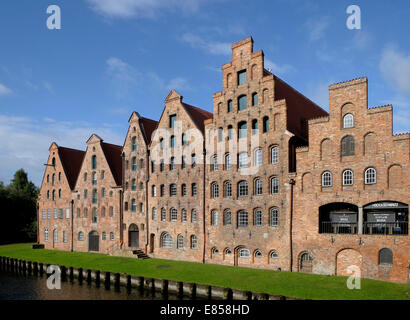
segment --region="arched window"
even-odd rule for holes
[[[186,184],[182,184],[181,187],[181,194],[182,196],[186,196],[187,195],[187,191]]]
[[[56,164],[56,160],[53,156],[52,161],[52,166],[54,166],[55,168]]]
[[[185,133],[182,133],[182,136],[181,141],[182,145],[186,145],[187,144],[186,135]]]
[[[312,271],[312,263],[313,259],[311,255],[307,252],[304,252],[300,257],[300,271],[303,272],[308,272],[308,273]]]
[[[246,138],[247,136],[247,125],[246,121],[245,121],[238,123],[239,138]]]
[[[186,209],[182,209],[181,214],[181,220],[182,222],[186,222],[187,220],[187,213]]]
[[[255,160],[255,166],[262,166],[263,162],[263,154],[262,149],[257,149],[255,152],[255,156],[254,154]]]
[[[249,221],[248,218],[248,212],[244,210],[239,210],[237,216],[237,226],[240,227],[244,227],[248,226]]]
[[[137,142],[135,141],[137,141],[136,137],[133,137],[132,140],[132,149],[134,152],[137,148]]]
[[[172,248],[173,246],[173,241],[172,236],[168,233],[163,233],[161,236],[160,243],[162,248]]]
[[[53,190],[52,193],[52,200],[55,200],[56,198],[56,190]]]
[[[44,231],[44,241],[47,242],[48,242],[49,233],[48,228],[45,228]]]
[[[97,202],[97,189],[93,189],[92,194],[92,201],[95,205]]]
[[[211,184],[211,198],[215,198],[219,197],[219,185],[215,182]]]
[[[272,259],[278,259],[278,254],[274,249],[272,252],[271,250],[270,257]]]
[[[255,180],[254,185],[254,194],[257,195],[262,195],[263,193],[263,185],[262,180],[258,178],[258,179]]]
[[[211,167],[212,171],[218,171],[218,159],[216,155],[212,157],[211,160]]]
[[[101,216],[104,217],[106,216],[106,208],[103,206],[101,210]]]
[[[252,106],[257,106],[258,104],[258,95],[256,92],[252,94]]]
[[[277,177],[273,177],[270,179],[271,193],[272,194],[278,194],[279,192],[279,178]]]
[[[258,123],[257,119],[253,119],[252,122],[252,135],[258,134]]]
[[[219,250],[215,247],[211,249],[212,256],[213,255],[219,254]]]
[[[261,258],[262,256],[262,254],[260,250],[255,250],[254,255],[255,258]]]
[[[85,183],[87,180],[87,172],[85,172],[83,176],[83,179]]]
[[[58,181],[61,181],[61,172],[59,172],[58,175]]]
[[[244,180],[243,180],[238,183],[238,195],[239,197],[244,196],[248,196],[248,182]]]
[[[58,232],[55,228],[55,230],[53,230],[53,241],[54,243],[58,243]]]
[[[177,249],[183,249],[184,247],[184,238],[180,233],[177,237]]]
[[[92,158],[92,169],[97,169],[97,159],[96,155],[93,155]]]
[[[279,226],[279,212],[278,208],[272,208],[270,209],[269,222],[270,226],[275,227]]]
[[[232,164],[231,157],[229,154],[225,156],[225,170],[229,171],[230,170],[232,169]]]
[[[54,186],[56,179],[55,174],[53,174],[52,177],[52,185]]]
[[[170,170],[176,170],[176,168],[175,157],[171,157],[170,160]]]
[[[176,143],[176,140],[174,135],[173,134],[170,138],[170,146],[171,148],[175,147]]]
[[[191,222],[195,223],[197,220],[197,214],[195,209],[192,209],[191,214]]]
[[[260,209],[256,209],[254,213],[254,225],[257,226],[262,226],[263,222],[263,217],[262,210]]]
[[[133,199],[131,201],[131,210],[132,212],[136,212],[136,201],[137,200]]]
[[[196,154],[192,154],[191,157],[191,166],[192,168],[196,168],[197,163],[196,162]]]
[[[372,184],[376,184],[377,180],[376,171],[374,168],[369,168],[365,170],[365,184],[369,185]]]
[[[157,210],[154,206],[152,209],[152,219],[153,221],[157,220]]]
[[[93,223],[97,223],[98,221],[98,217],[97,208],[93,208],[92,215],[92,221]]]
[[[160,138],[159,142],[160,140],[160,149],[163,150],[164,148],[164,139],[162,138]]]
[[[192,195],[192,196],[196,196],[197,194],[197,185],[196,183],[192,183],[191,187]]]
[[[162,159],[160,159],[160,170],[161,172],[164,171],[164,160]]]
[[[114,232],[110,232],[110,240],[113,241],[114,239]]]
[[[49,173],[47,176],[47,182],[48,184],[50,180],[49,177]]]
[[[84,241],[84,234],[81,230],[78,234],[78,240],[80,241]]]
[[[352,114],[346,114],[343,118],[343,128],[353,128],[354,126],[354,118]]]
[[[170,187],[170,196],[174,197],[177,196],[177,185],[175,184],[171,184]]]
[[[155,185],[152,185],[152,197],[156,197],[157,195],[157,190]]]
[[[178,212],[176,208],[171,208],[170,213],[170,219],[173,223],[174,222],[178,220]]]
[[[92,184],[95,185],[97,184],[97,176],[96,172],[92,172]]]
[[[112,217],[114,216],[114,209],[111,205],[111,207],[109,207],[109,216]]]
[[[326,172],[322,173],[322,187],[331,187],[332,185],[332,175],[330,171],[324,171]]]
[[[132,179],[132,184],[131,182],[132,187],[131,187],[133,191],[137,190],[136,181],[136,179]]]
[[[353,185],[354,178],[353,171],[348,169],[349,170],[344,170],[342,174],[343,185],[345,186],[349,186]]]
[[[105,241],[106,239],[106,232],[104,232],[106,231],[102,232],[102,240]]]
[[[250,257],[250,253],[249,249],[244,248],[240,248],[242,249],[239,249],[239,258],[248,258]]]
[[[379,251],[379,264],[392,265],[393,263],[393,254],[391,250],[387,248],[384,248]]]
[[[228,248],[224,250],[226,251],[224,252],[226,256],[228,256],[232,254],[232,251]]]
[[[211,213],[211,225],[213,226],[217,226],[218,224],[218,212],[215,210],[214,209]]]
[[[137,162],[136,157],[133,157],[132,160],[132,171],[136,171],[137,167]]]
[[[227,107],[227,111],[228,113],[232,112],[233,107],[232,109],[232,107],[233,103],[232,105],[232,100],[228,100]]]
[[[348,156],[356,154],[355,153],[355,145],[353,136],[348,135],[343,138],[341,142],[342,157],[344,156]]]
[[[190,245],[191,249],[197,249],[197,237],[195,235],[191,235],[190,240]]]
[[[263,119],[263,133],[265,133],[269,131],[269,117],[265,116]]]
[[[166,212],[165,208],[161,208],[161,221],[166,221]]]
[[[232,140],[233,138],[233,129],[232,125],[228,125],[228,140]]]
[[[218,142],[222,142],[223,140],[223,128],[221,127],[219,128],[218,129]]]
[[[228,225],[232,225],[232,214],[230,210],[225,210],[223,218],[223,223],[225,226]]]
[[[232,195],[232,183],[230,181],[226,181],[224,184],[224,197],[231,197]]]
[[[140,159],[140,167],[141,169],[144,168],[144,159]]]
[[[248,168],[248,153],[246,152],[241,152],[238,157],[239,159],[238,158],[239,165],[239,169],[244,168]]]

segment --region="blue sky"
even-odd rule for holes
[[[51,141],[63,146],[85,149],[85,142],[92,133],[97,133],[107,142],[122,144],[126,133],[128,117],[134,109],[148,118],[159,119],[164,105],[164,100],[170,90],[175,89],[184,96],[184,101],[212,112],[212,94],[221,89],[221,66],[231,60],[231,44],[251,35],[255,42],[255,50],[264,49],[265,63],[273,72],[324,108],[328,109],[328,85],[363,76],[369,77],[369,107],[394,104],[394,132],[409,132],[410,106],[410,2],[406,0],[390,2],[384,1],[343,1],[293,0],[250,1],[240,0],[47,0],[2,0],[0,4],[0,181],[8,183],[17,169],[25,167],[34,183],[40,184]],[[57,4],[61,7],[62,30],[50,30],[46,28],[47,6]],[[361,8],[362,30],[348,30],[346,8],[353,3]]]

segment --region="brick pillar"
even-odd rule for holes
[[[358,210],[358,234],[362,234],[363,232],[363,209],[362,205],[359,205]]]

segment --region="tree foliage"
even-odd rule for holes
[[[0,213],[1,217],[0,230],[0,243],[27,242],[36,240],[37,228],[37,217],[36,204],[39,190],[28,178],[27,174],[23,169],[19,169],[14,175],[13,179],[9,185],[5,186],[3,182],[0,182]]]

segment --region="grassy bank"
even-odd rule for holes
[[[397,284],[365,279],[361,279],[361,290],[349,290],[346,285],[346,277],[325,276],[255,269],[185,262],[157,259],[136,260],[132,258],[114,257],[93,253],[67,252],[51,250],[33,250],[30,244],[13,244],[0,246],[0,256],[6,256],[35,262],[39,262],[121,273],[126,273],[132,275],[220,286],[292,297],[312,299],[390,299],[399,300],[409,299],[410,291],[410,284]]]

